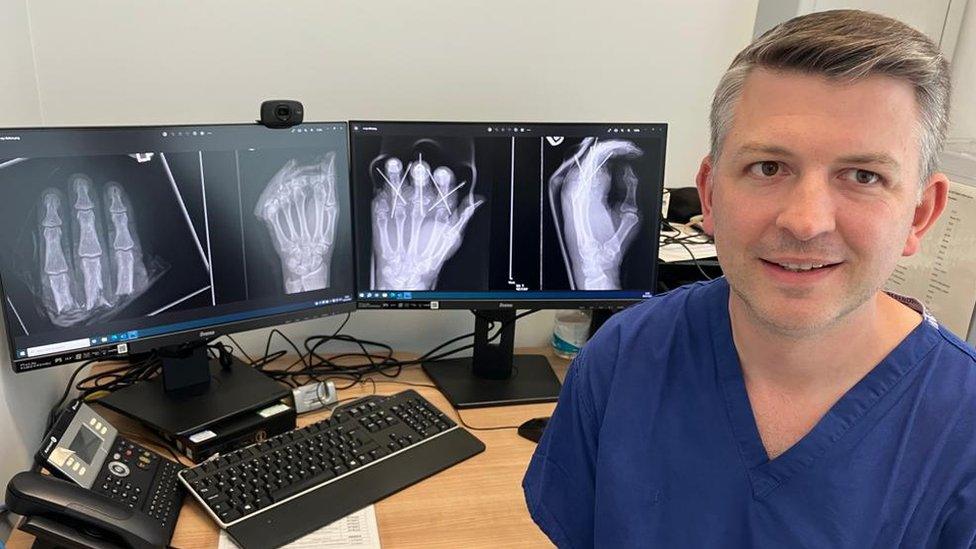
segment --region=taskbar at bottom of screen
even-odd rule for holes
[[[423,299],[400,300],[388,299],[357,299],[357,309],[394,309],[417,310],[465,309],[484,310],[547,309],[621,309],[648,299],[653,296],[649,293],[636,296],[620,297],[589,297],[584,299],[578,298],[545,298],[529,297],[517,300],[479,299],[457,299],[443,300],[433,299],[429,300]]]
[[[75,362],[106,358],[114,356],[121,357],[128,354],[128,343],[119,343],[80,350],[74,353],[66,353],[53,356],[46,356],[23,360],[17,360],[14,364],[14,371],[18,373],[53,366]]]

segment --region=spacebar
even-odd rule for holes
[[[449,467],[482,452],[485,448],[483,443],[465,430],[458,428],[387,458],[380,460],[300,496],[268,508],[253,516],[227,528],[227,532],[242,549],[280,547]]]

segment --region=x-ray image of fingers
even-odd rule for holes
[[[551,176],[548,183],[548,199],[555,223],[563,258],[572,289],[589,290],[613,290],[621,288],[620,271],[627,250],[637,234],[641,219],[637,203],[638,178],[631,163],[644,152],[629,140],[601,140],[590,137],[583,140]]]
[[[74,174],[69,177],[67,194],[57,188],[50,188],[42,192],[38,205],[37,240],[40,246],[39,265],[43,307],[51,322],[58,326],[71,326],[82,322],[100,313],[122,306],[145,291],[150,282],[139,241],[134,212],[125,190],[119,183],[111,182],[97,187],[86,174]]]
[[[186,310],[212,302],[211,275],[200,244],[208,242],[202,229],[204,194],[199,154],[138,153],[109,155],[28,158],[16,164],[0,164],[0,185],[5,199],[0,202],[0,270],[4,275],[5,306],[19,332],[32,337],[56,329],[84,337],[89,327],[108,320],[139,319],[165,312]]]
[[[444,264],[461,246],[468,223],[484,201],[480,196],[474,194],[477,173],[469,151],[460,151],[463,158],[454,160],[425,158],[423,151],[441,149],[435,140],[421,139],[414,144],[412,156],[381,154],[370,163],[370,175],[374,183],[374,192],[371,206],[373,254],[373,289],[408,290],[431,290],[436,288],[438,277]],[[452,165],[438,165],[439,161]]]
[[[258,198],[253,214],[265,223],[275,249],[281,261],[284,292],[291,294],[329,288],[330,265],[336,236],[336,227],[339,211],[336,195],[336,161],[334,152],[330,152],[306,165],[292,158],[271,178]]]

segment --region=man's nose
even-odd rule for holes
[[[835,206],[829,183],[826,176],[822,174],[808,174],[796,180],[785,196],[780,212],[776,220],[777,226],[787,231],[798,240],[807,241],[835,230]]]

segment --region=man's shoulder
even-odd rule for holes
[[[936,347],[928,360],[935,369],[934,373],[943,381],[939,385],[951,387],[954,399],[958,398],[963,399],[969,405],[974,416],[976,416],[976,350],[939,323],[937,327],[939,338]]]
[[[707,316],[717,307],[727,307],[728,285],[723,277],[711,281],[697,282],[679,287],[670,291],[656,295],[647,300],[626,309],[612,316],[605,326],[608,331],[617,331],[621,336],[650,331],[661,334],[660,328],[681,323],[701,324],[703,331],[708,321]],[[594,338],[600,335],[598,331]]]
[[[689,284],[661,294],[614,314],[586,345],[584,353],[602,363],[617,362],[617,357],[637,355],[646,358],[666,353],[674,342],[708,338],[710,316],[727,308],[728,285],[723,278],[711,281]]]
[[[728,287],[723,278],[714,281],[690,284],[658,295],[613,315],[582,349],[574,364],[574,381],[578,384],[598,416],[602,414],[612,388],[618,386],[650,388],[663,385],[667,372],[674,369],[683,370],[690,362],[698,365],[707,364],[707,360],[697,355],[710,356],[712,334],[710,328],[713,315],[727,310]]]
[[[976,348],[964,341],[954,333],[949,330],[944,326],[940,324],[938,326],[939,333],[947,349],[963,363],[968,363],[970,368],[976,369]]]
[[[916,367],[922,383],[918,384],[919,396],[927,403],[920,411],[929,420],[950,428],[947,418],[952,417],[963,419],[967,430],[976,420],[976,350],[929,317],[924,320],[934,326],[935,338],[933,345],[925,347],[925,355]],[[976,444],[971,447],[976,452]]]

